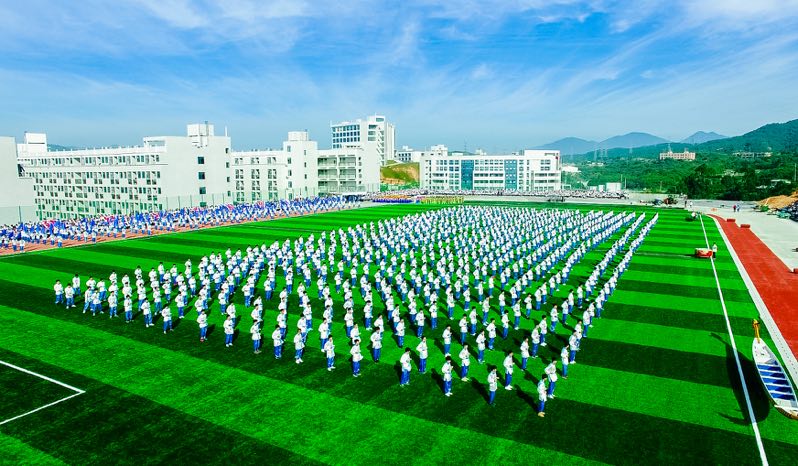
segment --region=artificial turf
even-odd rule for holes
[[[416,205],[396,205],[255,223],[0,258],[0,359],[86,390],[85,394],[0,427],[0,444],[6,459],[19,463],[265,462],[274,463],[514,463],[676,463],[752,464],[760,462],[709,261],[689,257],[694,248],[706,245],[700,223],[686,221],[683,210],[661,210],[659,221],[639,249],[570,371],[569,379],[558,382],[557,399],[547,403],[545,419],[537,418],[535,386],[545,362],[531,359],[529,374],[516,370],[514,392],[499,391],[495,408],[487,404],[486,368],[501,364],[502,350],[519,348],[522,332],[512,332],[507,341],[497,340],[497,350],[486,355],[487,365],[471,365],[471,382],[454,381],[454,397],[442,397],[440,369],[443,361],[439,335],[446,320],[440,317],[438,331],[425,331],[431,343],[428,376],[412,373],[410,387],[399,388],[397,363],[401,351],[387,334],[380,365],[365,357],[361,378],[353,379],[342,354],[336,372],[327,372],[317,335],[311,332],[304,365],[272,359],[268,340],[263,354],[253,356],[245,322],[233,349],[225,349],[217,303],[211,308],[209,342],[200,345],[193,317],[178,322],[172,335],[144,327],[139,316],[133,325],[52,305],[52,282],[76,274],[106,278],[113,268],[121,275],[140,265],[145,271],[162,260],[167,266],[226,249],[297,238],[318,232],[440,207]],[[716,266],[768,458],[772,464],[791,464],[798,455],[798,424],[783,417],[770,408],[749,359],[752,336],[750,322],[757,312],[713,222],[705,222],[708,238],[720,246]],[[23,373],[0,369],[0,421],[70,394],[64,389]],[[583,281],[617,235],[586,256],[572,272],[570,284]],[[557,339],[540,352],[547,359],[557,355],[570,330],[558,326]],[[568,208],[656,212],[637,206],[562,206]],[[275,319],[277,299],[265,303],[266,330]],[[332,333],[344,342],[343,327],[339,322]],[[240,292],[234,299],[247,323]],[[408,332],[406,346],[414,348],[418,340]],[[356,310],[363,308],[359,293],[355,293]],[[570,287],[564,287],[556,297],[562,301]],[[529,331],[531,322],[522,320],[522,330]],[[297,309],[295,294],[288,309]],[[309,294],[315,298],[315,280]]]

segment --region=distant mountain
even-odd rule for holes
[[[54,144],[47,144],[48,150],[49,151],[55,151],[74,150],[78,150],[83,148],[74,147],[70,146],[65,146]]]
[[[697,150],[720,152],[749,151],[798,151],[798,119],[786,122],[768,124],[740,136],[706,142],[697,146]]]
[[[598,147],[599,143],[595,141],[586,140],[575,137],[567,137],[541,146],[535,147],[535,149],[552,150],[560,150],[562,155],[566,155],[579,154],[591,151]]]
[[[623,148],[634,148],[670,142],[668,140],[646,133],[636,132],[632,132],[624,135],[611,137],[601,142],[600,147],[604,149]]]
[[[700,144],[711,141],[721,139],[725,139],[729,137],[713,132],[698,131],[690,136],[680,141],[681,143],[694,144]]]

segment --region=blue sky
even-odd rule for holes
[[[632,131],[645,131],[678,140],[699,129],[737,135],[767,123],[798,118],[798,0],[641,0],[626,2],[604,0],[362,1],[326,2],[247,0],[83,0],[78,2],[0,1],[0,134],[20,137],[24,131],[47,131],[50,142],[68,145],[136,144],[146,135],[183,134],[185,123],[210,120],[220,132],[227,126],[236,149],[278,147],[289,130],[308,129],[324,148],[330,146],[329,123],[381,112],[397,125],[397,145],[420,147],[436,144],[501,151],[530,147],[567,136],[600,139]]]

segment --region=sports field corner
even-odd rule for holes
[[[496,406],[487,405],[487,368],[501,365],[505,350],[516,350],[534,324],[524,317],[520,330],[496,342],[497,350],[486,354],[486,365],[472,364],[468,383],[455,378],[452,397],[442,396],[440,369],[444,361],[440,335],[447,321],[442,311],[438,330],[425,329],[430,343],[429,374],[412,373],[410,386],[399,387],[399,361],[402,351],[387,335],[379,365],[365,357],[360,378],[353,378],[345,354],[339,354],[338,371],[327,372],[317,333],[308,338],[304,364],[252,352],[248,331],[250,319],[240,292],[233,295],[241,320],[233,349],[225,347],[218,303],[211,305],[209,341],[200,344],[193,309],[165,336],[158,325],[148,330],[138,315],[132,324],[82,312],[53,304],[53,283],[76,274],[106,278],[112,270],[130,274],[139,264],[146,272],[161,261],[169,265],[224,250],[295,239],[326,231],[445,207],[411,204],[374,207],[200,230],[0,258],[0,362],[0,381],[4,395],[0,400],[0,445],[6,461],[21,464],[163,463],[330,463],[505,464],[568,463],[658,464],[762,464],[752,420],[756,425],[769,464],[795,464],[798,453],[798,424],[772,410],[751,360],[752,320],[760,315],[714,221],[691,221],[685,210],[612,205],[561,204],[559,210],[633,212],[660,217],[634,256],[579,352],[578,363],[569,368],[569,378],[557,383],[557,398],[546,403],[546,418],[538,418],[536,385],[545,365],[567,341],[571,330],[560,325],[539,359],[530,359],[528,373],[516,369],[512,391],[499,390]],[[621,230],[585,256],[553,299],[558,303],[592,271]],[[264,302],[265,339],[274,327],[278,299]],[[715,261],[695,259],[693,249],[718,244]],[[471,203],[516,208],[552,209],[551,204]],[[339,310],[332,333],[343,349],[346,338]],[[289,328],[296,328],[298,302],[296,294],[289,297]],[[356,314],[362,318],[363,298],[354,292]],[[750,401],[751,417],[738,370],[738,358]],[[408,330],[406,346],[414,349],[419,340]],[[333,293],[336,309],[342,308],[342,296]],[[385,310],[381,300],[375,300],[375,314]],[[452,328],[463,311],[458,301]],[[314,312],[314,329],[320,324],[321,311]],[[283,273],[277,273],[278,291],[284,283]],[[549,309],[531,315],[536,323]],[[315,305],[316,283],[308,289]],[[765,328],[762,337],[775,347]]]

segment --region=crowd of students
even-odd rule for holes
[[[439,333],[444,361],[442,370],[444,396],[453,396],[453,377],[468,381],[472,355],[483,365],[486,353],[496,351],[496,338],[520,337],[520,347],[505,354],[500,367],[489,367],[487,381],[490,405],[494,405],[499,386],[512,391],[514,370],[528,371],[528,361],[543,356],[547,362],[537,384],[539,416],[545,416],[545,403],[554,398],[558,379],[569,377],[569,366],[576,364],[577,355],[633,255],[657,220],[657,214],[646,223],[644,214],[564,210],[465,206],[449,208],[373,222],[285,241],[205,256],[195,266],[190,259],[181,266],[159,264],[146,272],[140,267],[120,277],[113,271],[106,281],[89,278],[83,288],[79,274],[54,286],[56,304],[74,309],[77,296],[83,298],[82,312],[122,319],[129,324],[140,316],[148,328],[160,317],[164,335],[173,329],[172,319],[189,317],[198,321],[200,342],[207,341],[211,303],[216,303],[224,321],[225,347],[233,347],[239,314],[234,298],[250,316],[249,330],[254,354],[261,353],[263,334],[270,335],[274,359],[284,359],[286,346],[292,345],[294,363],[302,365],[310,334],[318,322],[319,348],[325,356],[327,371],[335,370],[337,356],[347,347],[353,376],[360,377],[365,353],[379,364],[384,344],[402,347],[400,386],[409,384],[414,365],[422,375],[427,372],[427,359],[437,346],[427,340]],[[583,281],[570,275],[587,254],[618,235]],[[558,340],[549,336],[567,328],[567,343],[558,349]],[[333,326],[343,326],[345,340],[340,336],[333,337]],[[289,332],[289,319],[297,325]],[[289,306],[289,297],[299,302]]]
[[[150,235],[154,233],[221,225],[225,223],[267,219],[285,215],[300,215],[338,209],[354,203],[353,199],[340,196],[329,196],[265,202],[261,201],[234,205],[230,204],[210,207],[197,207],[142,213],[94,216],[75,219],[53,219],[0,226],[0,248],[16,252],[24,252],[27,245],[38,244],[61,247],[65,241],[95,242],[103,238],[124,238],[132,234],[143,234]]]
[[[364,200],[377,200],[387,203],[389,198],[399,203],[400,197],[408,198],[426,196],[519,196],[541,198],[545,199],[554,198],[599,199],[626,199],[627,197],[623,192],[588,190],[539,190],[533,191],[502,189],[480,190],[446,189],[409,189],[378,193],[371,193],[363,197]]]

